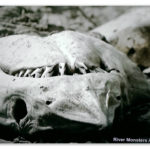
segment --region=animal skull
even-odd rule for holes
[[[0,39],[0,69],[0,127],[6,127],[2,128],[16,132],[23,137],[31,138],[35,134],[34,138],[41,138],[36,136],[39,133],[50,133],[48,137],[50,141],[59,133],[66,131],[72,134],[77,132],[81,133],[86,132],[95,128],[101,130],[113,123],[115,111],[119,106],[131,105],[139,97],[149,97],[150,86],[146,81],[145,77],[135,65],[122,53],[118,51],[110,45],[93,37],[88,36],[77,32],[69,31],[66,31],[46,37],[41,37],[25,35],[16,35],[5,37]]]

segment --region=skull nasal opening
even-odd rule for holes
[[[17,123],[21,122],[19,121],[24,118],[27,114],[27,109],[25,101],[19,98],[15,100],[14,99],[14,103],[12,107],[12,114],[15,119],[17,122]]]

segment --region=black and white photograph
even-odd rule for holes
[[[55,144],[63,143],[106,144],[143,143],[145,144],[150,143],[150,6],[107,6],[103,5],[91,6],[93,5],[85,6],[75,5],[71,6],[63,5],[57,6],[52,5],[35,6],[37,5],[9,6],[1,5],[0,8],[0,144],[33,144],[44,143]]]

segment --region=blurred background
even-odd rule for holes
[[[22,34],[24,33],[37,35],[44,36],[51,34],[51,32],[67,30],[74,30],[82,32],[86,32],[93,29],[98,26],[107,22],[115,18],[124,13],[133,7],[127,6],[88,6],[54,6],[29,6],[19,6],[21,7],[13,6],[1,6],[0,9],[0,37],[2,37],[15,34]]]

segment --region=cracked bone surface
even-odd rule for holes
[[[136,8],[132,9],[127,13],[126,13],[111,21],[104,24],[99,27],[96,28],[91,31],[94,35],[99,35],[97,34],[103,35],[108,42],[114,46],[119,50],[127,54],[130,59],[135,62],[140,66],[146,67],[150,67],[150,41],[149,43],[150,35],[150,7],[143,7],[141,8]]]
[[[112,124],[117,107],[131,105],[138,97],[149,98],[150,88],[145,77],[135,64],[128,59],[126,55],[118,51],[110,45],[93,37],[88,36],[77,32],[69,31],[65,31],[46,37],[41,37],[25,35],[16,35],[5,37],[0,39],[0,69],[0,126],[4,126],[6,131],[8,128],[14,133],[18,133],[23,137],[35,139],[41,141],[42,134],[47,134],[46,139],[50,141],[56,136],[61,135],[58,131],[69,133],[73,136],[73,133],[82,133],[89,132],[89,130],[98,129],[99,131]]]

